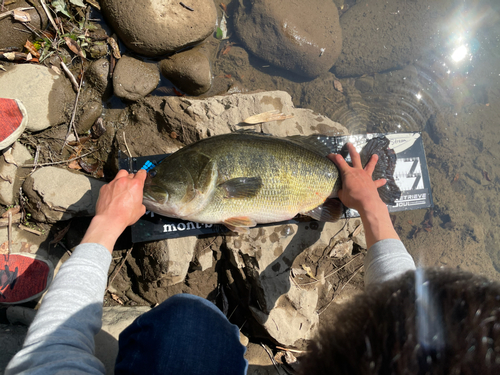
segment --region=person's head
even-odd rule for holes
[[[447,269],[420,269],[414,272],[408,272],[398,279],[370,288],[344,306],[333,326],[320,333],[319,337],[311,343],[309,353],[301,359],[302,374],[350,374],[471,374],[475,375],[500,374],[500,284],[469,273]]]

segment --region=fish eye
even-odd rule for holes
[[[151,178],[153,178],[157,175],[157,171],[155,170],[151,170],[149,174]]]

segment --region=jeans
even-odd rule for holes
[[[140,316],[119,335],[119,351],[115,367],[115,374],[119,375],[124,374],[180,374],[184,375],[207,374],[227,375],[246,374],[249,363],[244,359],[245,347],[239,342],[239,331],[238,327],[230,323],[221,311],[212,303],[202,298],[187,294],[178,294],[170,298],[148,312]]]

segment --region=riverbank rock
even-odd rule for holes
[[[32,159],[32,155],[26,147],[19,142],[15,142],[11,148],[4,151],[2,156],[0,158],[0,204],[8,206],[12,205],[15,203],[18,196],[19,189],[24,179],[31,170],[28,168],[22,168],[22,165]]]
[[[339,22],[339,16],[335,3],[329,0],[315,0],[304,2],[291,2],[284,0],[257,0],[249,4],[249,2],[241,3],[236,16],[235,27],[238,36],[253,54],[274,65],[308,78],[313,78],[328,71],[334,64],[342,50],[342,32]]]
[[[209,58],[197,48],[189,50],[181,52],[171,56],[161,61],[160,68],[162,75],[173,83],[177,87],[184,92],[189,95],[197,96],[205,93],[211,88],[212,74]]]
[[[76,216],[92,216],[95,212],[95,207],[100,189],[105,183],[105,182],[90,178],[82,174],[74,173],[64,169],[50,166],[48,167],[40,168],[27,178],[23,185],[23,189],[29,199],[28,205],[28,210],[34,219],[41,222],[48,222],[52,223],[63,220],[67,220]]]
[[[283,91],[271,91],[252,93],[240,93],[201,99],[182,97],[149,97],[130,107],[132,122],[141,124],[143,134],[146,129],[152,129],[156,134],[159,129],[161,136],[170,138],[175,133],[175,140],[188,144],[200,139],[219,134],[224,134],[237,129],[249,129],[279,136],[319,134],[331,136],[348,134],[347,129],[340,124],[310,110],[301,108],[295,108],[289,94]],[[276,111],[293,117],[250,126],[243,124],[244,126],[239,125],[247,118],[254,115],[272,111]],[[158,149],[157,138],[137,134],[137,138],[141,137],[141,142],[129,145],[133,154],[142,155],[150,155],[153,149]],[[127,131],[127,137],[135,137],[128,132],[137,132],[132,125],[131,130]]]
[[[53,70],[41,65],[21,64],[14,66],[6,72],[3,72],[0,76],[0,97],[15,99],[19,99],[25,105],[28,115],[28,121],[26,129],[33,132],[40,131],[52,126],[68,121],[75,98],[75,94],[70,83],[65,77],[54,72]]]
[[[349,233],[343,222],[331,223],[306,222],[251,229],[248,235],[244,234],[239,236],[227,237],[227,247],[231,254],[231,261],[233,265],[242,271],[238,275],[243,278],[238,281],[250,286],[253,301],[249,305],[250,310],[258,322],[263,326],[273,339],[284,345],[293,345],[298,339],[308,339],[316,333],[319,316],[317,312],[318,307],[320,283],[299,287],[296,281],[292,282],[292,269],[304,270],[304,258],[318,249],[322,251],[329,246],[332,237],[347,238]],[[319,273],[319,267],[314,271]]]
[[[108,60],[106,58],[102,58],[91,63],[90,67],[86,70],[86,77],[87,81],[101,96],[105,96],[111,92],[112,82],[109,78],[110,65]]]
[[[196,236],[186,237],[152,242],[141,245],[138,250],[141,254],[139,258],[140,267],[143,272],[142,278],[143,278],[140,288],[143,293],[147,293],[149,289],[149,285],[154,285],[162,287],[167,287],[184,281],[188,271],[190,263],[193,259],[195,247],[197,240]]]
[[[158,68],[155,64],[143,62],[134,58],[126,56],[122,56],[122,58],[118,60],[113,76],[113,84],[114,94],[120,98],[132,101],[136,101],[144,97],[154,90],[158,84],[160,79]]]
[[[439,40],[433,36],[440,34],[440,30],[445,27],[443,21],[449,14],[450,1],[417,0],[413,1],[397,0],[389,2],[385,0],[364,0],[359,1],[342,15],[340,22],[342,28],[343,42],[342,53],[335,64],[335,74],[339,77],[357,76],[401,68],[420,58],[434,46],[431,45]]]
[[[101,4],[102,10],[107,20],[127,47],[136,52],[148,56],[158,56],[175,52],[181,49],[201,42],[214,31],[217,14],[215,4],[212,0],[202,0],[190,3],[186,2],[191,8],[184,6],[180,2],[171,0],[160,0],[151,2],[147,0],[130,1],[116,0],[103,0]]]
[[[14,19],[11,15],[0,20],[0,49],[11,47],[17,47],[22,48],[25,44],[27,39],[33,40],[34,33],[25,33],[28,29],[22,26],[20,22],[14,20]],[[39,2],[29,2],[21,0],[13,1],[10,5],[5,4],[5,9],[2,9],[1,13],[21,7],[33,7],[35,8],[24,11],[29,14],[31,21],[28,23],[36,30],[43,30],[46,28],[48,21],[46,14]]]

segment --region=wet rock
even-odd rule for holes
[[[251,52],[269,63],[308,78],[313,78],[328,71],[333,65],[340,54],[342,47],[342,33],[339,22],[338,12],[335,4],[329,0],[316,0],[304,2],[291,2],[284,0],[258,0],[251,2],[243,2],[239,8],[235,24],[236,31],[239,37]]]
[[[160,69],[162,74],[181,90],[190,95],[196,96],[207,92],[211,88],[212,75],[209,58],[197,48],[181,52],[169,57],[160,63]]]
[[[239,281],[247,285],[248,290],[252,290],[255,301],[248,306],[256,320],[263,326],[273,339],[284,345],[291,345],[299,339],[307,339],[316,333],[319,316],[316,311],[318,300],[318,287],[300,288],[295,284],[291,282],[290,273],[296,259],[303,252],[307,254],[319,248],[323,251],[328,246],[332,237],[336,234],[340,237],[348,238],[348,231],[343,226],[343,222],[331,223],[303,222],[298,224],[259,228],[251,229],[248,235],[227,238],[227,247],[230,252],[232,264],[243,272],[245,279]],[[298,265],[294,268],[302,268]]]
[[[269,111],[277,111],[295,117],[279,121],[273,121],[254,126],[245,127],[277,136],[304,135],[319,133],[331,136],[335,135],[348,134],[347,129],[340,124],[333,121],[308,109],[295,108],[289,94],[282,91],[269,91],[271,92],[247,93],[241,93],[200,99],[181,97],[168,97],[163,99],[151,98],[146,98],[144,103],[132,107],[132,111],[137,115],[141,114],[140,123],[151,122],[163,133],[168,134],[175,132],[181,142],[189,143],[210,136],[227,133],[239,127],[237,125],[250,116]],[[149,120],[143,116],[150,116]]]
[[[32,155],[25,146],[18,142],[15,142],[10,150],[5,150],[2,156],[0,156],[0,204],[8,206],[14,204],[18,196],[19,189],[25,176],[29,173],[30,169],[28,168],[22,168],[21,166],[31,160],[32,160]]]
[[[86,78],[89,85],[93,87],[100,95],[104,96],[111,91],[111,80],[109,79],[109,75],[110,65],[107,59],[103,58],[95,61],[91,64],[89,68],[86,72]]]
[[[28,121],[26,129],[33,132],[40,131],[52,126],[68,121],[70,111],[74,103],[75,95],[70,83],[65,77],[54,72],[53,70],[41,65],[20,64],[13,67],[0,75],[0,97],[7,98],[18,99],[22,101],[28,113]]]
[[[168,0],[162,0],[153,2],[144,0],[133,1],[113,0],[103,0],[101,4],[103,12],[110,24],[127,47],[134,51],[147,56],[157,56],[175,52],[183,48],[199,43],[210,35],[214,30],[217,15],[215,5],[212,0],[202,0],[185,4],[191,6],[193,10],[188,9],[179,3]]]
[[[25,44],[27,39],[33,40],[34,34],[25,32],[30,30],[26,28],[19,22],[14,20],[11,15],[0,20],[0,48],[17,47],[22,48]],[[35,7],[35,9],[24,11],[29,14],[31,19],[30,23],[31,27],[37,30],[43,30],[46,28],[48,20],[46,14],[41,6],[38,2],[30,2],[19,0],[5,7],[5,10],[1,11],[0,13],[18,8],[19,7]]]
[[[50,166],[39,169],[26,179],[23,185],[23,189],[29,199],[28,206],[28,210],[34,219],[41,222],[48,222],[52,223],[63,220],[67,220],[76,216],[92,216],[95,212],[95,207],[100,189],[105,183],[101,181],[88,177],[82,174],[74,173],[68,170]]]
[[[196,237],[186,237],[182,238],[172,239],[147,243],[140,246],[139,251],[141,254],[139,262],[141,263],[142,277],[143,281],[140,285],[141,292],[147,294],[149,287],[155,285],[165,287],[177,284],[184,281],[188,271],[190,262],[193,260],[194,250],[197,239]]]
[[[335,72],[337,76],[344,77],[375,73],[400,68],[421,58],[423,54],[433,48],[432,43],[439,40],[433,36],[440,34],[440,28],[444,26],[443,21],[449,14],[449,8],[451,1],[416,0],[411,2],[400,0],[387,2],[386,0],[365,0],[359,1],[342,15],[340,22],[342,28],[343,42],[342,53],[335,64]]]
[[[144,97],[154,90],[158,84],[160,78],[158,69],[156,65],[144,62],[124,55],[117,63],[113,75],[113,84],[114,94],[119,97],[127,100],[136,101]]]
[[[82,134],[87,133],[92,127],[96,120],[101,116],[103,108],[102,103],[94,101],[90,101],[83,106],[81,110],[80,116],[76,125],[77,133]]]

